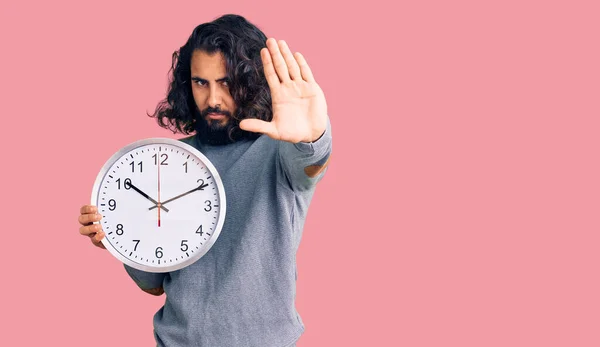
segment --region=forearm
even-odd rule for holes
[[[163,281],[166,275],[167,274],[161,273],[154,273],[146,272],[138,270],[124,264],[127,274],[132,278],[139,288],[148,293],[154,295],[160,295],[164,292],[163,287]]]
[[[325,130],[312,142],[305,142],[293,143],[281,141],[279,145],[279,157],[282,169],[293,189],[298,190],[303,190],[311,188],[321,179],[329,164],[332,150],[332,139],[331,124],[328,117]]]
[[[163,294],[164,292],[164,290],[162,286],[161,287],[150,289],[141,289],[145,292],[155,296],[159,296]]]

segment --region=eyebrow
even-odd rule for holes
[[[208,83],[208,81],[199,77],[195,76],[194,75],[191,79],[192,81],[197,82],[201,82]],[[224,78],[217,79],[216,82],[219,82],[228,81],[228,77],[222,77]]]

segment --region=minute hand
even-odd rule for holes
[[[199,186],[189,191],[172,198],[164,201],[161,204],[161,206],[169,202],[173,201],[182,197],[193,192],[199,190],[203,190],[206,186],[207,188],[208,184],[202,184],[204,185],[199,185]],[[148,209],[151,210],[158,207],[157,205],[153,206]]]

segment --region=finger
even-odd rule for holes
[[[305,81],[310,82],[315,82],[312,72],[306,60],[302,54],[296,51],[295,56],[297,62],[298,62],[302,75],[302,77]]]
[[[288,71],[289,71],[289,75],[292,80],[300,80],[301,78],[300,68],[296,60],[290,50],[287,44],[284,40],[279,40],[279,48],[287,65]]]
[[[261,51],[261,56],[263,63],[263,67],[266,79],[271,89],[277,88],[280,84],[280,81],[274,68],[272,60],[268,49],[264,47]]]
[[[79,230],[80,234],[89,236],[102,231],[102,228],[100,224],[92,224],[94,225],[89,225],[80,227]]]
[[[93,205],[85,205],[80,208],[80,214],[97,213],[97,207]]]
[[[82,225],[89,225],[94,222],[101,220],[102,216],[101,214],[95,213],[93,214],[81,214],[78,219],[79,223]]]
[[[286,63],[279,49],[279,47],[275,39],[269,38],[267,41],[267,46],[269,50],[274,67],[280,81],[285,82],[289,81],[290,78]]]
[[[105,247],[101,241],[105,236],[104,232],[102,231],[100,232],[99,232],[94,235],[90,235],[91,240],[94,245],[101,248],[105,249]]]
[[[268,122],[256,119],[246,119],[241,121],[239,125],[241,129],[252,132],[261,133],[265,134],[273,138],[277,138],[277,130],[275,126],[270,122]]]

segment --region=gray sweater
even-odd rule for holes
[[[150,273],[137,270],[125,265],[126,271],[141,289],[149,289],[163,287],[166,295],[165,304],[154,316],[154,336],[159,346],[246,347],[282,347],[293,345],[304,331],[304,325],[295,307],[296,283],[296,255],[309,205],[317,184],[325,174],[332,147],[331,125],[328,119],[326,132],[313,143],[292,143],[274,140],[264,134],[255,140],[246,140],[223,146],[202,145],[194,135],[180,139],[201,151],[214,165],[221,175],[227,200],[227,212],[221,233],[214,245],[201,259],[186,268],[168,273]]]

